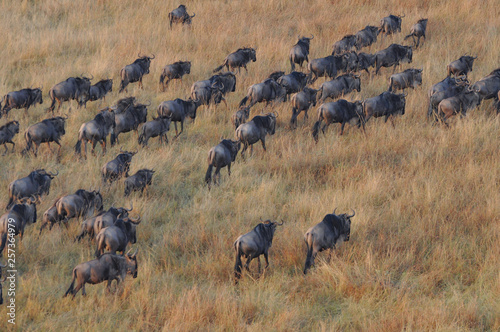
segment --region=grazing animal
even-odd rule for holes
[[[112,253],[119,251],[124,255],[128,243],[134,244],[137,242],[136,231],[136,226],[141,222],[140,218],[135,220],[131,218],[124,219],[117,219],[113,226],[109,226],[102,229],[100,231],[96,236],[97,247],[94,256],[99,257],[103,255],[105,250]]]
[[[73,278],[69,287],[64,296],[65,297],[71,293],[73,299],[80,289],[82,289],[82,295],[86,295],[85,286],[86,283],[92,284],[96,284],[107,281],[107,290],[110,291],[110,287],[113,280],[117,280],[117,287],[125,278],[128,273],[136,279],[138,272],[137,254],[138,250],[137,250],[131,255],[127,253],[125,256],[120,256],[113,254],[106,254],[96,259],[78,265],[74,268],[72,274]],[[76,280],[77,282],[76,289],[74,286]]]
[[[65,120],[69,117],[62,117],[58,116],[50,119],[46,119],[27,128],[24,134],[26,142],[26,147],[23,151],[24,155],[25,154],[32,150],[36,158],[37,156],[38,149],[41,143],[48,143],[49,149],[52,151],[50,148],[50,142],[54,142],[59,145],[58,154],[60,153],[61,146],[60,142],[61,137],[65,134]]]
[[[126,197],[130,195],[131,192],[136,191],[140,191],[142,195],[147,186],[150,186],[152,182],[152,178],[155,171],[150,169],[141,169],[131,176],[126,178],[124,182],[125,184],[124,196]]]
[[[21,200],[20,204],[16,204],[7,212],[0,216],[0,256],[7,242],[12,242],[7,238],[19,235],[22,241],[25,227],[29,224],[35,223],[37,218],[37,211],[34,197],[32,197]]]
[[[218,145],[211,148],[208,154],[208,167],[205,178],[205,181],[210,189],[210,185],[212,178],[212,171],[213,167],[216,167],[213,182],[216,183],[218,177],[220,182],[220,169],[227,166],[228,170],[228,175],[231,176],[231,163],[234,162],[241,145],[240,141],[235,141],[224,139],[222,139]]]
[[[7,144],[8,143],[12,145],[12,152],[14,152],[15,144],[12,139],[13,139],[15,135],[19,133],[19,122],[17,121],[11,121],[0,127],[0,145],[4,145],[5,149],[4,156],[8,151],[6,143]]]
[[[152,104],[142,104],[129,101],[131,100],[126,100],[123,105],[129,104],[124,109],[120,105],[120,100],[115,111],[114,109],[115,125],[112,129],[110,137],[110,142],[112,146],[118,142],[118,135],[121,133],[126,133],[132,131],[138,133],[138,129],[139,125],[147,121],[147,108]]]
[[[362,123],[364,131],[364,118],[362,102],[358,101],[353,102],[349,102],[343,99],[341,99],[335,102],[325,103],[318,108],[318,121],[313,126],[312,135],[315,141],[318,142],[318,135],[321,124],[324,120],[325,123],[321,129],[324,134],[327,127],[333,123],[341,123],[341,128],[340,135],[343,135],[345,124],[355,120],[356,123],[359,129]]]
[[[133,210],[133,206],[129,209],[121,207],[120,208],[110,207],[107,211],[103,211],[93,217],[84,220],[81,225],[81,231],[75,240],[80,241],[84,236],[88,234],[90,239],[94,239],[95,235],[99,233],[101,229],[113,225],[117,219],[121,218],[123,219],[128,218],[128,213]]]
[[[402,19],[406,16],[392,15],[392,14],[387,17],[385,17],[381,20],[380,33],[387,35],[387,36],[398,32],[401,32],[401,27]]]
[[[173,23],[188,24],[189,26],[192,22],[192,18],[196,16],[194,12],[192,16],[187,13],[186,6],[181,4],[178,8],[175,9],[171,12],[168,15],[170,27],[171,29]]]
[[[389,92],[384,92],[378,96],[366,99],[363,103],[363,110],[365,119],[364,122],[367,122],[372,116],[376,118],[378,117],[385,116],[385,123],[390,117],[393,126],[394,126],[393,117],[397,114],[404,115],[405,111],[405,107],[406,99],[405,101],[406,94],[397,94]]]
[[[9,111],[12,109],[19,109],[24,108],[26,116],[28,113],[28,109],[33,105],[37,103],[41,104],[43,103],[42,92],[41,88],[37,88],[33,89],[28,88],[17,91],[10,92],[3,97],[4,106],[1,108],[0,117],[1,119],[2,115],[8,116]]]
[[[356,50],[360,51],[359,50],[364,47],[368,47],[370,46],[377,41],[377,38],[381,30],[377,27],[368,25],[363,29],[357,32],[355,35],[356,40],[355,43]]]
[[[193,121],[196,117],[196,112],[197,108],[201,105],[201,101],[197,100],[193,100],[190,98],[187,100],[177,98],[177,99],[169,101],[165,101],[160,104],[157,111],[158,116],[170,117],[172,122],[174,122],[174,124],[176,135],[174,138],[177,138],[183,131],[183,127],[185,119],[188,115]],[[181,131],[179,133],[177,127],[177,122],[180,122],[181,127]]]
[[[59,174],[59,172],[55,173],[48,172],[43,169],[37,169],[29,174],[28,176],[20,179],[15,180],[9,184],[9,201],[6,207],[6,210],[10,208],[18,201],[24,198],[28,198],[33,196],[39,200],[41,195],[48,195],[50,192],[50,187],[52,179]]]
[[[89,93],[88,97],[83,100],[82,103],[86,108],[86,103],[89,101],[96,101],[101,99],[105,100],[105,95],[112,91],[113,79],[106,79],[100,81],[94,85],[90,86]]]
[[[143,88],[142,79],[144,75],[149,74],[149,69],[151,61],[155,58],[155,54],[151,57],[145,56],[141,56],[139,52],[138,57],[132,64],[127,65],[120,70],[121,83],[120,86],[119,93],[123,92],[124,90],[128,92],[127,87],[129,83],[139,82],[139,86],[141,89]]]
[[[91,81],[94,77],[90,78],[82,76],[80,77],[71,77],[62,82],[55,85],[50,89],[49,94],[52,101],[51,106],[46,110],[52,112],[54,115],[55,104],[57,100],[58,105],[57,112],[61,108],[62,102],[72,100],[76,100],[78,103],[78,107],[81,107],[88,96],[89,96],[90,92]]]
[[[264,255],[266,264],[264,268],[267,269],[269,266],[269,250],[272,245],[274,234],[277,226],[283,225],[283,220],[280,224],[275,221],[267,220],[258,224],[254,229],[247,233],[238,237],[234,243],[234,248],[236,252],[235,265],[234,269],[235,283],[236,285],[241,277],[242,260],[241,259],[242,256],[246,258],[245,269],[249,272],[249,265],[253,258],[257,258],[258,264],[258,272],[261,273],[261,267],[260,256]]]
[[[447,67],[447,75],[450,76],[452,75],[456,77],[459,76],[465,75],[467,78],[467,74],[472,71],[472,69],[474,61],[477,57],[468,56],[464,55],[457,60],[451,62]]]
[[[290,63],[292,72],[295,71],[295,64],[299,64],[302,69],[303,62],[305,61],[309,62],[308,56],[309,54],[310,42],[314,37],[312,34],[310,38],[306,37],[302,37],[298,36],[298,42],[294,45],[290,51],[289,56]]]
[[[379,74],[378,73],[381,67],[389,67],[393,66],[393,74],[397,66],[402,62],[411,63],[412,61],[412,48],[409,46],[404,46],[397,44],[392,44],[384,50],[379,51],[374,54],[375,58],[375,65],[376,69],[375,74]]]
[[[284,102],[286,99],[286,88],[277,83],[275,79],[269,78],[263,81],[263,82],[251,85],[248,89],[247,94],[240,102],[239,107],[245,106],[248,100],[248,108],[250,108],[257,103],[266,102],[265,108],[272,102],[276,103],[279,102]]]
[[[85,219],[94,214],[103,211],[103,201],[102,196],[99,191],[87,191],[79,188],[74,194],[60,197],[55,204],[59,220],[67,223],[72,218],[78,218],[82,217]]]
[[[170,129],[171,117],[169,116],[159,116],[156,118],[153,117],[153,121],[148,121],[141,127],[140,132],[138,139],[138,143],[145,147],[148,143],[148,139],[160,136],[160,144],[164,142],[168,143],[167,133]]]
[[[264,151],[266,151],[265,138],[267,134],[274,135],[275,131],[276,121],[277,117],[277,113],[269,113],[262,116],[256,116],[250,121],[246,123],[240,125],[235,131],[235,135],[238,140],[243,143],[243,149],[241,153],[242,158],[244,159],[244,153],[250,145],[251,148],[251,155],[253,151],[253,144],[257,143],[260,139]]]
[[[500,90],[500,67],[491,72],[490,74],[473,84],[472,89],[478,92],[481,97],[481,99],[485,100],[493,98],[498,102],[498,93]]]
[[[375,66],[375,55],[362,52],[358,54],[358,66],[355,71],[360,71],[365,70],[369,75],[370,73],[368,69]]]
[[[49,226],[49,230],[52,230],[53,226],[61,221],[58,214],[57,213],[57,206],[56,208],[57,199],[56,201],[49,209],[44,212],[42,219],[42,223],[39,232],[39,237],[42,233],[43,229],[47,226]],[[67,227],[67,224],[64,225]]]
[[[164,67],[160,76],[159,84],[162,86],[162,91],[164,92],[166,87],[171,80],[178,79],[182,81],[182,77],[187,74],[190,74],[191,65],[191,61],[179,61],[172,64],[170,64]]]
[[[360,80],[360,76],[352,74],[345,74],[332,80],[323,83],[318,90],[317,97],[318,102],[322,103],[328,98],[336,99],[342,96],[355,90],[360,92],[361,85]]]
[[[469,87],[469,83],[467,80],[452,78],[454,77],[447,76],[446,78],[439,82],[435,84],[429,89],[428,93],[429,101],[429,106],[427,115],[429,119],[433,114],[437,116],[437,110],[439,103],[443,100],[447,98],[452,97],[464,91],[464,89]],[[435,119],[438,120],[438,118]]]
[[[470,88],[452,97],[447,98],[441,101],[438,106],[438,114],[446,125],[448,125],[446,121],[448,119],[452,116],[459,114],[465,116],[467,111],[480,105],[481,99],[478,93]]]
[[[297,124],[297,117],[303,110],[305,114],[304,119],[304,124],[308,117],[307,113],[310,107],[316,105],[316,97],[318,90],[312,89],[313,88],[304,87],[303,90],[291,96],[292,112],[292,116],[290,122],[290,127],[295,128]]]
[[[355,214],[354,210],[352,215],[344,214],[337,215],[334,210],[333,214],[327,214],[322,221],[306,231],[304,238],[307,248],[307,254],[304,271],[305,275],[314,263],[315,258],[318,253],[328,249],[330,250],[329,255],[329,261],[331,258],[332,252],[336,245],[341,241],[349,241],[351,226],[351,219]]]
[[[122,151],[120,148],[120,154],[114,159],[108,162],[103,166],[101,170],[102,180],[103,184],[108,182],[111,183],[117,180],[123,176],[128,177],[128,173],[132,159],[132,158],[138,151],[134,152]]]
[[[231,72],[223,72],[225,73],[220,73],[209,78],[208,80],[198,81],[193,84],[191,88],[191,98],[194,100],[200,100],[202,105],[210,105],[212,102],[216,105],[220,103],[221,101],[225,103],[227,109],[227,104],[224,97],[227,93],[235,91],[236,83],[236,76]]]
[[[415,69],[411,68],[413,69],[408,69],[400,73],[395,74],[391,75],[390,79],[390,83],[388,91],[391,92],[397,90],[404,90],[409,87],[413,89],[422,84],[422,73],[423,69]]]
[[[234,71],[237,67],[239,74],[241,67],[245,68],[246,72],[248,72],[247,68],[247,64],[251,61],[256,62],[256,50],[253,48],[241,48],[236,51],[228,55],[224,60],[223,64],[212,71],[217,72],[221,70],[225,65],[228,70]]]
[[[239,127],[240,124],[246,123],[249,117],[250,109],[249,107],[241,107],[231,118],[231,120],[235,130]]]
[[[404,40],[406,40],[411,37],[416,48],[418,48],[420,43],[420,39],[422,36],[425,41],[426,37],[426,34],[425,36],[428,19],[420,19],[417,23],[412,26],[410,32],[411,33],[406,36],[405,36]],[[415,43],[415,38],[417,38],[416,42]]]
[[[333,50],[332,55],[340,55],[350,51],[355,47],[356,41],[356,36],[351,34],[345,36],[339,41],[335,42],[333,46]]]
[[[315,80],[320,77],[327,77],[334,78],[337,74],[336,60],[334,55],[333,55],[322,58],[314,59],[309,62],[308,65],[309,74],[308,75],[308,83],[310,84],[314,83]],[[346,55],[342,55],[341,57],[348,56]]]
[[[308,79],[307,74],[295,71],[287,75],[283,75],[277,79],[277,83],[284,87],[286,90],[286,99],[290,94],[299,92],[306,86]]]
[[[88,142],[92,144],[92,149],[91,153],[94,154],[97,143],[100,143],[102,147],[102,154],[104,155],[106,151],[106,138],[113,130],[115,126],[115,115],[113,109],[107,107],[99,112],[91,121],[82,124],[79,130],[78,140],[75,146],[75,152],[81,156],[81,146],[83,141],[85,157],[87,156],[87,144]]]

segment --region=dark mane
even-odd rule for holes
[[[0,131],[4,130],[5,129],[12,124],[14,124],[18,121],[12,120],[14,121],[11,121],[0,127]]]
[[[222,140],[221,140],[219,144],[221,144],[229,150],[230,150],[230,152],[233,147],[233,143],[230,141],[232,140],[224,139]]]
[[[343,230],[344,228],[342,221],[343,220],[336,215],[332,214],[327,214],[324,218],[322,222],[326,224],[331,230],[333,232],[335,232],[336,228],[338,230]]]
[[[271,124],[271,121],[269,115],[265,115],[267,116],[256,116],[251,120],[259,127],[270,128]]]
[[[254,231],[261,236],[269,243],[271,243],[273,235],[271,229],[272,231],[272,224],[270,220],[265,221],[270,223],[260,223],[256,226],[254,227],[253,231]]]

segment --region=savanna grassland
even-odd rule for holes
[[[168,13],[180,4],[174,1],[149,1],[113,0],[105,1],[43,0],[39,1],[1,1],[0,94],[28,87],[43,86],[44,104],[35,106],[26,117],[23,110],[11,110],[10,119],[20,120],[21,132],[15,139],[17,152],[0,157],[0,200],[2,209],[8,201],[8,183],[38,168],[60,171],[38,208],[39,223],[28,226],[22,243],[17,242],[16,259],[18,274],[15,326],[8,326],[5,305],[0,308],[0,329],[55,331],[162,330],[167,331],[220,330],[331,331],[425,331],[500,330],[499,218],[500,212],[500,120],[489,100],[463,118],[455,117],[448,128],[427,121],[427,89],[445,77],[447,64],[466,53],[479,56],[469,77],[472,83],[500,66],[500,7],[496,1],[362,1],[186,1],[189,13],[196,12],[192,26],[168,28]],[[290,103],[274,108],[279,114],[275,136],[268,137],[266,154],[258,144],[245,163],[238,156],[229,179],[223,168],[220,185],[209,190],[204,184],[207,152],[222,137],[234,137],[230,119],[250,85],[259,82],[276,70],[289,70],[288,53],[299,35],[312,35],[310,59],[329,55],[334,42],[369,25],[376,25],[389,13],[404,14],[402,32],[378,42],[365,51],[373,53],[395,42],[400,43],[418,18],[429,18],[426,42],[413,54],[413,63],[399,68],[423,68],[423,85],[407,95],[406,114],[396,119],[394,127],[378,118],[367,122],[367,135],[350,125],[341,137],[338,125],[331,126],[315,145],[310,132],[317,115],[313,108],[305,125],[301,114],[297,130],[289,130]],[[100,167],[119,153],[120,145],[108,149],[108,153],[77,160],[73,149],[81,123],[91,120],[100,108],[111,105],[126,94],[118,94],[120,68],[134,61],[138,53],[155,54],[150,73],[144,77],[144,91],[134,83],[127,89],[142,102],[150,101],[148,120],[162,101],[188,97],[192,82],[208,78],[227,54],[243,46],[257,47],[257,61],[237,76],[236,92],[227,96],[228,107],[200,108],[195,122],[188,120],[182,135],[165,146],[154,139],[132,159],[131,174],[144,167],[157,170],[147,195],[123,197],[123,181],[101,187]],[[67,230],[56,226],[38,239],[41,216],[56,198],[83,189],[102,188],[105,207],[134,205],[133,215],[144,219],[138,228],[139,272],[137,279],[127,278],[121,291],[106,295],[105,284],[87,286],[87,297],[64,298],[74,265],[94,258],[95,243],[73,241],[81,222],[71,219]],[[114,89],[104,102],[90,102],[86,109],[77,109],[75,102],[64,104],[60,113],[69,114],[60,160],[43,145],[37,158],[22,156],[25,128],[47,117],[48,91],[54,84],[82,73],[95,75],[94,83],[103,78],[114,78]],[[286,221],[277,229],[270,255],[270,267],[261,278],[246,273],[237,287],[233,286],[234,240],[254,227],[261,217]],[[302,272],[305,259],[304,232],[337,207],[339,212],[357,211],[352,223],[350,241],[337,248],[329,264],[324,253],[318,255],[315,266],[305,278]],[[349,100],[360,100],[385,92],[392,69],[384,69],[374,78],[362,73],[361,91],[345,97]],[[179,60],[192,60],[191,74],[160,92],[158,82],[162,67]],[[123,149],[134,150],[139,147],[134,132],[120,135]],[[250,116],[259,115],[263,105],[255,105]]]

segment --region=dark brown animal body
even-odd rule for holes
[[[179,61],[172,64],[165,66],[162,71],[159,82],[162,87],[162,91],[165,91],[166,87],[171,80],[178,79],[182,81],[182,77],[187,74],[190,74],[191,65],[191,61]]]
[[[39,169],[32,172],[27,176],[23,178],[15,180],[9,184],[9,201],[5,209],[11,208],[13,204],[24,198],[34,197],[39,200],[42,195],[48,195],[50,192],[50,187],[52,179],[60,173],[54,173],[48,172],[43,169]]]
[[[41,88],[32,89],[28,88],[17,91],[10,92],[3,97],[4,106],[1,108],[0,119],[3,115],[8,116],[9,111],[12,109],[19,109],[24,108],[26,116],[29,108],[37,103],[41,104],[43,103],[42,92]]]
[[[409,35],[405,36],[404,40],[405,40],[411,37],[416,48],[418,48],[420,44],[420,38],[426,39],[426,30],[428,19],[420,19],[417,23],[412,26]],[[416,42],[415,43],[415,38],[417,38]]]
[[[131,192],[138,191],[142,194],[147,187],[151,185],[153,175],[156,171],[149,169],[141,169],[131,176],[125,179],[124,184],[125,184],[124,195],[125,197],[129,196]]]
[[[121,81],[119,92],[120,93],[124,91],[129,91],[126,89],[129,83],[139,82],[139,87],[143,89],[142,79],[144,75],[149,74],[149,69],[151,60],[155,58],[154,53],[152,57],[142,56],[139,54],[137,59],[131,64],[127,65],[121,69],[120,73]]]
[[[5,149],[4,156],[8,151],[6,143],[7,144],[8,143],[12,145],[12,152],[14,152],[15,144],[12,139],[13,139],[15,135],[19,133],[19,122],[17,121],[11,121],[0,127],[0,145],[4,145]]]
[[[290,51],[289,56],[290,63],[291,67],[291,71],[295,71],[295,64],[299,64],[301,69],[304,61],[310,62],[308,58],[310,45],[310,40],[314,38],[314,36],[309,38],[305,37],[298,36],[298,42],[294,45]]]
[[[97,247],[94,256],[99,257],[103,255],[105,250],[112,253],[119,251],[124,254],[128,244],[129,243],[133,244],[137,242],[136,233],[136,225],[140,224],[140,219],[134,220],[129,218],[125,219],[117,219],[113,226],[103,228],[96,236],[96,241]]]
[[[463,75],[467,76],[468,73],[472,71],[474,60],[478,57],[466,56],[465,55],[447,65],[447,75],[450,76],[452,75],[456,77],[459,76]]]
[[[234,162],[241,145],[240,141],[235,141],[223,139],[218,145],[210,149],[208,155],[207,162],[208,160],[208,167],[205,178],[205,181],[210,188],[212,177],[212,171],[213,167],[216,167],[213,182],[217,184],[217,177],[220,181],[220,169],[227,166],[228,170],[228,175],[231,176],[231,163]]]
[[[190,98],[187,100],[177,98],[177,99],[169,101],[165,101],[160,104],[157,111],[158,116],[163,116],[170,117],[172,122],[174,122],[175,132],[176,130],[176,136],[173,138],[177,138],[183,131],[184,122],[187,116],[194,120],[196,117],[196,112],[197,108],[201,105],[201,101],[197,100],[193,100]],[[177,122],[180,122],[181,126],[181,130],[179,133],[177,127]]]
[[[267,134],[274,135],[275,132],[276,120],[277,117],[275,113],[269,113],[262,116],[256,116],[250,121],[246,123],[242,124],[236,129],[235,134],[236,138],[243,144],[243,149],[241,153],[242,158],[244,158],[244,153],[249,146],[251,147],[251,154],[253,151],[253,145],[259,141],[261,141],[264,151],[266,151],[265,138]]]
[[[61,147],[60,140],[65,133],[65,121],[68,117],[53,117],[55,118],[46,119],[27,128],[24,135],[26,142],[26,147],[23,151],[23,153],[27,153],[32,150],[36,158],[38,150],[41,143],[48,143],[49,148],[50,150],[50,143],[53,142],[59,145],[58,154],[59,154]]]
[[[96,115],[94,119],[81,125],[79,131],[78,140],[75,146],[75,153],[81,155],[81,146],[83,141],[85,157],[87,156],[87,143],[92,143],[92,155],[94,153],[97,143],[101,143],[102,149],[102,154],[104,155],[106,151],[106,138],[113,130],[115,126],[115,116],[114,111],[110,108],[106,108]]]
[[[318,135],[321,124],[323,121],[325,123],[321,129],[324,134],[327,127],[333,123],[341,123],[341,128],[340,135],[342,135],[344,130],[345,124],[355,120],[359,128],[363,123],[363,130],[364,128],[364,119],[362,102],[358,101],[352,103],[342,99],[335,102],[325,103],[318,108],[318,121],[313,126],[312,135],[315,141],[318,142]]]
[[[224,60],[223,64],[212,71],[215,72],[220,71],[225,65],[228,71],[230,70],[233,71],[237,68],[239,73],[241,67],[245,68],[246,72],[248,72],[247,68],[247,64],[251,61],[256,62],[256,50],[253,48],[241,48],[236,51],[228,55]]]
[[[307,111],[308,113],[309,108],[316,105],[316,97],[318,90],[312,89],[304,86],[303,90],[291,96],[292,112],[292,116],[290,122],[290,127],[295,128],[297,124],[297,118],[300,113],[304,110],[304,124],[308,116]]]
[[[8,240],[8,236],[12,237],[19,234],[21,241],[23,237],[25,227],[29,224],[35,223],[37,219],[37,211],[35,201],[32,197],[27,199],[23,199],[20,204],[16,204],[7,212],[0,216],[0,256]]]
[[[181,4],[178,8],[175,9],[171,12],[168,15],[170,27],[171,29],[173,23],[184,24],[188,24],[189,26],[192,22],[192,18],[196,16],[195,15],[194,12],[192,16],[187,13],[187,11],[186,6]]]

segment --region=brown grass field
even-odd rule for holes
[[[155,331],[491,331],[500,330],[500,222],[500,120],[490,99],[463,118],[453,117],[449,127],[431,124],[426,117],[428,88],[445,77],[447,64],[466,53],[479,56],[469,77],[473,83],[500,66],[500,7],[496,1],[359,0],[343,1],[187,1],[187,11],[196,13],[192,26],[168,28],[168,13],[180,4],[174,1],[138,1],[27,0],[1,2],[0,95],[26,87],[43,86],[44,103],[31,109],[26,117],[23,110],[11,110],[10,118],[21,122],[15,153],[0,157],[0,206],[2,210],[8,201],[8,183],[40,167],[61,172],[38,207],[38,223],[28,226],[23,242],[16,241],[17,290],[16,295],[16,326],[9,325],[5,303],[0,309],[0,330],[45,331],[104,331],[114,330]],[[74,266],[94,258],[95,243],[74,242],[81,220],[70,220],[68,230],[56,226],[38,239],[41,216],[56,198],[83,188],[100,188],[100,167],[117,155],[120,146],[109,148],[107,154],[78,160],[73,149],[81,123],[91,120],[99,109],[112,105],[125,94],[118,94],[120,68],[134,61],[139,52],[156,54],[141,91],[136,84],[129,85],[129,93],[144,102],[151,101],[149,120],[161,101],[188,97],[192,82],[208,78],[226,55],[243,46],[257,47],[257,61],[238,75],[236,92],[227,96],[228,107],[200,108],[195,122],[188,120],[183,134],[176,139],[161,147],[155,138],[133,158],[131,173],[146,167],[157,170],[146,196],[123,197],[123,180],[101,189],[105,207],[134,205],[133,216],[141,215],[143,222],[138,226],[139,278],[127,277],[122,290],[106,295],[105,284],[87,285],[87,297],[63,298]],[[220,184],[209,191],[204,182],[207,152],[221,137],[234,137],[230,119],[250,85],[261,81],[273,70],[290,70],[287,54],[299,35],[312,35],[310,59],[329,55],[334,42],[369,25],[376,25],[388,14],[404,14],[402,32],[378,42],[364,51],[373,53],[403,39],[417,19],[428,17],[427,40],[414,52],[412,65],[404,64],[397,70],[423,67],[423,86],[409,91],[405,115],[396,119],[394,127],[378,118],[367,122],[367,135],[349,124],[341,137],[338,125],[331,126],[315,145],[310,133],[317,114],[313,108],[305,125],[301,114],[297,130],[289,130],[290,103],[275,107],[279,115],[275,136],[268,137],[266,154],[258,144],[245,163],[238,156],[229,179],[224,168]],[[76,102],[64,103],[61,113],[69,114],[60,160],[42,144],[38,158],[22,156],[25,128],[49,116],[44,110],[51,104],[47,93],[54,84],[82,73],[94,75],[93,83],[105,78],[114,78],[113,92],[102,102],[90,102],[86,109],[76,109]],[[234,240],[254,227],[261,217],[286,221],[277,229],[270,255],[270,267],[259,279],[253,262],[251,275],[245,273],[238,287],[233,286]],[[337,248],[329,264],[324,253],[319,254],[315,266],[307,276],[302,275],[305,259],[304,232],[337,207],[341,213],[355,208],[350,241]],[[361,92],[346,96],[347,100],[360,100],[385,92],[392,69],[385,69],[371,79],[363,73]],[[166,92],[160,92],[158,81],[163,66],[178,60],[192,60],[191,74],[171,83]],[[134,132],[120,135],[123,149],[134,150],[139,147]],[[250,116],[259,114],[263,104],[254,106]]]

